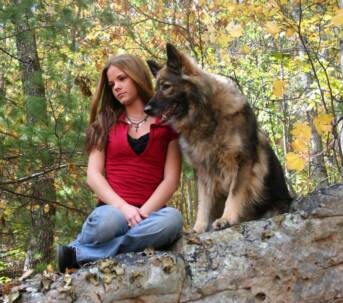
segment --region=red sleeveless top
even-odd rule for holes
[[[144,204],[163,180],[166,156],[169,142],[177,138],[178,134],[168,125],[162,123],[160,117],[156,118],[155,122],[151,124],[148,143],[143,152],[138,155],[133,150],[128,141],[128,132],[129,126],[125,119],[123,112],[118,118],[116,123],[109,131],[107,142],[105,157],[105,177],[112,188],[116,193],[128,203],[136,206],[140,206]]]

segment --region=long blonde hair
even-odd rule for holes
[[[153,86],[149,70],[143,60],[136,56],[127,54],[116,56],[110,58],[102,70],[100,80],[92,100],[90,116],[90,123],[86,133],[86,150],[88,154],[94,149],[103,150],[106,146],[108,131],[114,124],[119,114],[123,111],[124,107],[114,96],[111,88],[108,83],[107,73],[109,66],[115,66],[123,71],[135,84],[137,88],[139,96],[144,103],[147,103],[153,94]]]

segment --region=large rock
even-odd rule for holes
[[[269,219],[247,222],[221,231],[205,233],[199,236],[185,236],[175,246],[171,252],[150,252],[122,255],[113,260],[104,260],[88,266],[70,275],[47,274],[35,277],[12,291],[12,295],[21,294],[18,301],[27,302],[147,302],[223,302],[228,303],[279,302],[296,303],[343,302],[343,185],[336,185],[311,194],[305,198],[294,201],[292,208],[292,213],[278,216]]]

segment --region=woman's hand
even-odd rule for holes
[[[123,214],[125,217],[127,221],[129,226],[132,227],[139,223],[143,219],[139,211],[139,208],[136,207],[126,203],[120,209],[120,210]]]
[[[144,219],[148,217],[149,216],[149,212],[148,214],[144,209],[144,205],[143,207],[139,209],[139,212],[142,219]]]

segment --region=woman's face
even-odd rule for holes
[[[107,73],[108,83],[111,88],[113,94],[118,101],[125,106],[129,105],[136,101],[140,99],[138,93],[136,86],[132,79],[125,74],[122,70],[115,66],[112,65],[108,68]]]

